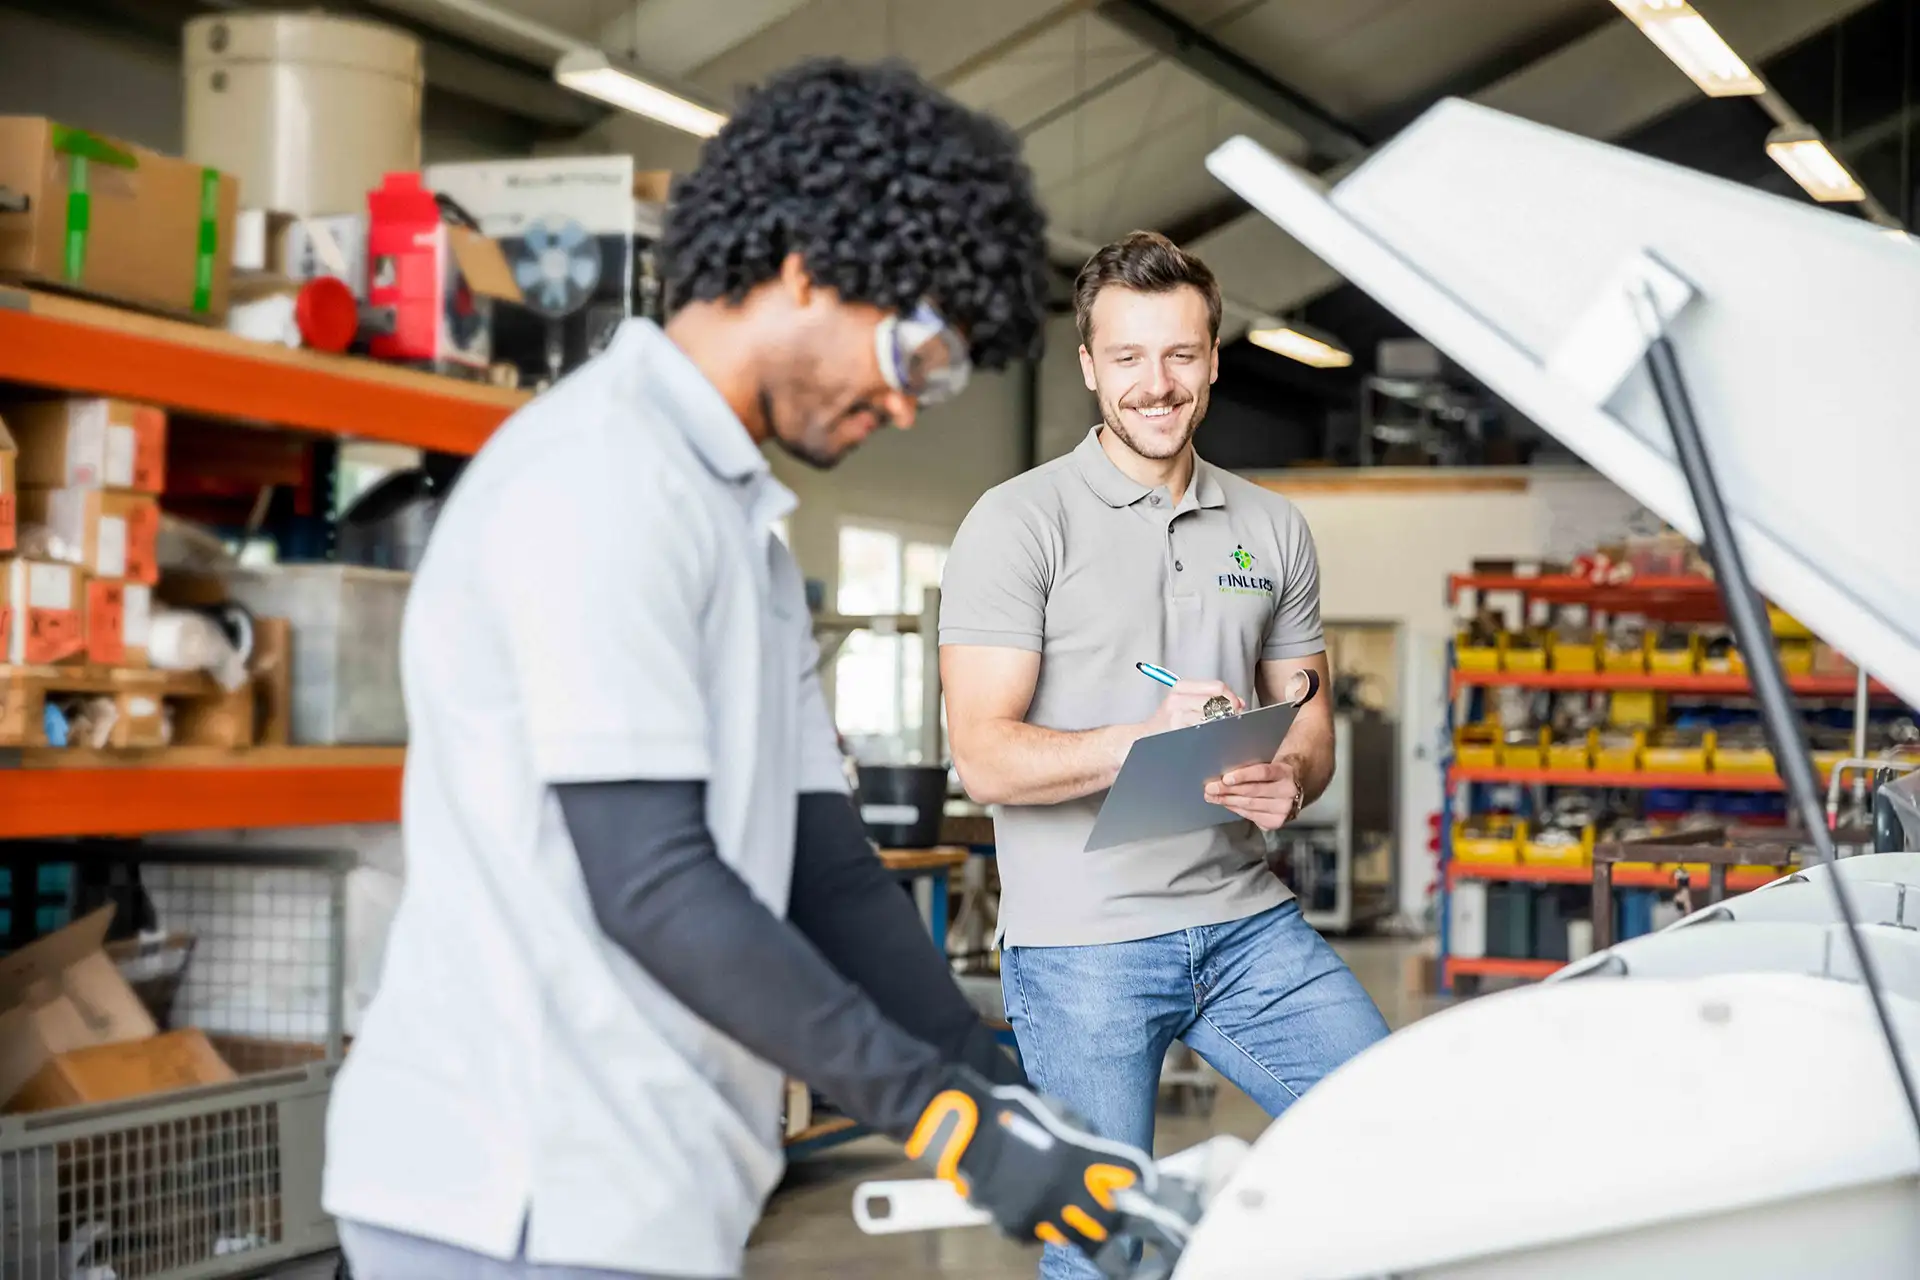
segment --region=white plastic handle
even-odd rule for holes
[[[880,1235],[987,1225],[992,1221],[990,1214],[972,1206],[947,1183],[934,1179],[865,1182],[857,1187],[854,1197],[854,1215],[857,1225],[865,1234]]]

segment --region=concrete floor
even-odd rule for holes
[[[1015,1246],[988,1229],[870,1238],[857,1231],[850,1213],[851,1191],[859,1181],[922,1177],[924,1171],[902,1159],[896,1144],[869,1138],[797,1163],[772,1201],[749,1249],[746,1280],[1025,1280],[1036,1273],[1039,1251]],[[1407,991],[1406,965],[1427,944],[1395,939],[1334,942],[1395,1029],[1430,1012],[1434,1002]],[[1253,1139],[1267,1126],[1267,1116],[1228,1082],[1222,1081],[1213,1112],[1207,1117],[1161,1114],[1155,1140],[1160,1154],[1180,1150],[1219,1132]],[[321,1270],[315,1259],[311,1271],[282,1271],[275,1280],[321,1280],[331,1269]]]
[[[1022,1280],[1035,1274],[1039,1253],[1007,1242],[990,1229],[933,1233],[924,1236],[870,1237],[859,1234],[850,1217],[850,1191],[861,1180],[924,1177],[923,1171],[901,1159],[897,1145],[870,1139],[833,1150],[794,1165],[782,1190],[774,1197],[749,1250],[747,1280]],[[1395,1029],[1429,1012],[1433,1004],[1405,990],[1406,959],[1422,945],[1398,939],[1335,943]],[[1243,1094],[1223,1080],[1212,1115],[1203,1118],[1162,1113],[1155,1129],[1159,1154],[1180,1150],[1219,1132],[1252,1139],[1267,1127],[1267,1117]]]

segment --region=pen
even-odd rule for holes
[[[1172,673],[1162,668],[1146,662],[1136,662],[1136,668],[1149,678],[1167,687],[1174,687],[1178,682],[1178,677]]]

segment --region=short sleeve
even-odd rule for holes
[[[956,535],[945,562],[941,584],[939,640],[942,645],[1002,647],[1034,651],[1042,650],[1047,595],[1051,577],[1045,551],[1030,513],[1015,508],[996,493],[988,493],[969,513]]]
[[[797,652],[797,722],[799,737],[798,791],[802,794],[819,793],[847,794],[848,788],[837,731],[827,704],[819,671],[820,653],[810,617],[805,607],[804,589],[789,551],[774,539],[775,577],[788,597],[789,614],[795,621],[789,637]]]
[[[695,521],[671,513],[698,508],[687,497],[670,503],[663,478],[633,481],[616,502],[607,463],[582,445],[527,463],[501,487],[479,563],[493,614],[504,639],[538,777],[546,783],[640,780],[705,780],[711,764],[700,627],[710,573],[711,545]]]
[[[1263,661],[1305,657],[1325,651],[1325,643],[1320,611],[1319,572],[1316,549],[1309,525],[1297,510],[1289,508],[1283,534],[1285,578],[1278,592],[1261,655]]]

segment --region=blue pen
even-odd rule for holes
[[[1149,678],[1163,685],[1171,688],[1178,683],[1178,677],[1172,673],[1162,668],[1146,662],[1138,662],[1135,667]]]

